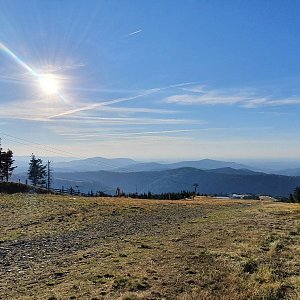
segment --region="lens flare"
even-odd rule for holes
[[[51,74],[47,74],[45,75],[40,75],[39,82],[41,89],[42,87],[43,92],[49,95],[51,95],[58,94],[59,90],[59,85],[57,79]]]
[[[24,62],[15,54],[7,47],[2,43],[0,41],[0,49],[4,50],[4,52],[5,52],[12,58],[20,65],[32,74],[34,77],[39,78],[39,74],[36,72],[28,65]]]
[[[46,74],[44,75],[37,72],[22,60],[12,51],[6,46],[2,43],[0,41],[0,48],[12,58],[13,58],[15,62],[16,62],[25,69],[33,76],[36,78],[41,88],[45,94],[50,95],[57,95],[63,102],[67,102],[64,96],[59,93],[59,86],[58,82],[59,82],[55,76],[51,74]]]

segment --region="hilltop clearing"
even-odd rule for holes
[[[210,198],[197,198],[193,200],[172,201],[136,200],[121,198],[77,198],[62,196],[17,194],[0,196],[0,299],[168,299],[186,300],[194,299],[299,299],[300,295],[300,204],[288,204],[269,201],[231,200],[218,200]]]

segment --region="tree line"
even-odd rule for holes
[[[191,198],[195,196],[199,196],[200,195],[199,193],[195,194],[195,192],[189,191],[183,191],[179,192],[175,192],[154,194],[150,192],[146,193],[139,193],[141,194],[134,193],[130,193],[127,195],[123,195],[131,198],[148,199],[167,200],[178,200],[187,198]]]
[[[12,174],[16,166],[13,166],[14,162],[13,156],[13,152],[9,149],[6,151],[2,151],[3,149],[1,146],[1,138],[0,141],[0,181],[4,181],[4,180],[8,181]]]
[[[48,163],[44,165],[42,159],[38,158],[32,153],[27,174],[28,178],[33,186],[44,187],[50,189],[52,181],[52,171],[50,161],[46,162]],[[13,152],[9,148],[7,151],[3,151],[1,144],[1,138],[0,140],[0,182],[4,181],[8,182],[13,173],[13,171],[18,167],[14,165]]]
[[[289,195],[289,198],[285,198],[281,200],[283,200],[283,202],[296,203],[300,203],[300,187],[296,187],[294,191],[294,192]]]
[[[41,187],[50,190],[52,182],[52,172],[50,161],[45,164],[43,163],[42,159],[38,158],[32,153],[27,174],[28,178],[33,186]],[[133,198],[152,199],[167,199],[174,200],[187,198],[192,197],[200,194],[197,191],[198,184],[194,184],[195,189],[193,192],[189,191],[182,191],[178,193],[174,192],[157,194],[147,193],[140,194],[134,193],[126,195],[125,194],[122,196],[128,196]],[[0,140],[0,182],[4,181],[8,182],[13,173],[13,171],[18,167],[14,165],[13,152],[9,148],[5,152],[1,146],[1,137]],[[300,187],[298,185],[288,198],[282,197],[278,199],[280,201],[296,203],[300,203]],[[103,192],[97,192],[95,196],[109,196],[111,196]],[[90,196],[94,196],[92,190],[88,195]],[[27,185],[27,179],[26,182]]]

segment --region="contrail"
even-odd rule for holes
[[[120,133],[110,134],[105,134],[105,136],[115,136],[126,135],[124,136],[133,135],[150,135],[157,134],[174,133],[191,132],[196,131],[193,129],[183,129],[179,130],[169,130],[155,131],[137,132]]]
[[[49,119],[63,116],[73,114],[78,112],[90,110],[100,107],[107,106],[113,104],[127,101],[132,100],[154,93],[154,91],[150,92],[145,92],[145,93],[130,97],[124,98],[119,98],[112,100],[104,102],[99,103],[91,104],[90,105],[75,109],[66,111],[58,114],[54,115],[48,117]]]
[[[183,83],[166,86],[167,87],[154,88],[147,90],[146,89],[143,93],[133,96],[129,97],[119,98],[104,102],[91,104],[86,106],[70,110],[54,115],[48,117],[49,119],[73,114],[78,112],[91,110],[94,109],[105,106],[108,106],[112,104],[124,102],[137,99],[146,96],[156,93],[160,91],[165,90],[172,88],[184,86],[192,84],[194,84],[194,82],[186,82],[188,83]]]
[[[142,29],[135,31],[128,34],[128,36],[134,35],[139,33],[142,32]]]

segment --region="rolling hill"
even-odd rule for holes
[[[119,168],[114,171],[127,172],[132,172],[153,171],[157,171],[182,168],[188,167],[206,170],[207,169],[227,168],[240,169],[251,169],[251,167],[233,162],[220,161],[216,160],[206,159],[191,161],[184,161],[173,163],[163,163],[165,164],[153,162],[137,163],[132,164]]]
[[[289,176],[300,176],[300,168],[293,168],[291,169],[287,169],[276,172],[278,174]]]
[[[100,190],[109,193],[114,193],[118,186],[126,193],[134,193],[137,189],[139,193],[145,193],[150,192],[154,193],[173,192],[178,192],[182,190],[191,191],[194,183],[199,183],[199,193],[210,194],[225,194],[240,193],[263,194],[275,196],[287,196],[292,193],[296,186],[300,186],[300,177],[296,177],[268,174],[250,171],[244,169],[238,170],[230,168],[224,168],[212,170],[201,170],[193,168],[181,168],[161,171],[137,172],[131,172],[127,173],[110,171],[61,173],[59,172],[55,173],[55,179],[54,183],[56,187],[60,187],[79,186],[81,191],[87,192],[91,190],[96,191]]]
[[[220,161],[208,159],[205,159],[193,161],[184,161],[173,163],[142,162],[138,162],[128,158],[116,158],[110,159],[102,157],[92,157],[85,159],[76,159],[65,161],[61,158],[42,158],[44,163],[48,160],[52,161],[52,168],[57,172],[76,172],[99,171],[131,172],[158,171],[188,167],[200,169],[208,169],[225,168],[227,167],[235,169],[253,169],[249,166],[232,162]],[[25,157],[16,157],[15,165],[18,166],[15,172],[17,174],[27,172],[28,168],[29,158]]]
[[[53,186],[56,188],[79,188],[82,192],[97,191],[103,191],[107,193],[114,194],[118,186],[126,193],[135,193],[136,189],[140,193],[151,193],[177,192],[183,190],[189,191],[193,190],[193,183],[199,183],[199,193],[210,194],[222,194],[241,193],[266,194],[274,196],[287,196],[292,193],[296,186],[300,186],[300,177],[290,175],[298,175],[298,169],[282,171],[283,175],[268,174],[256,171],[245,165],[232,162],[219,161],[207,159],[192,161],[185,161],[174,163],[166,164],[151,162],[139,163],[131,159],[125,158],[108,159],[101,157],[96,157],[83,160],[59,161],[52,164],[54,171],[54,179]],[[25,183],[28,164],[23,161],[16,170],[12,180],[18,181],[18,179]]]

